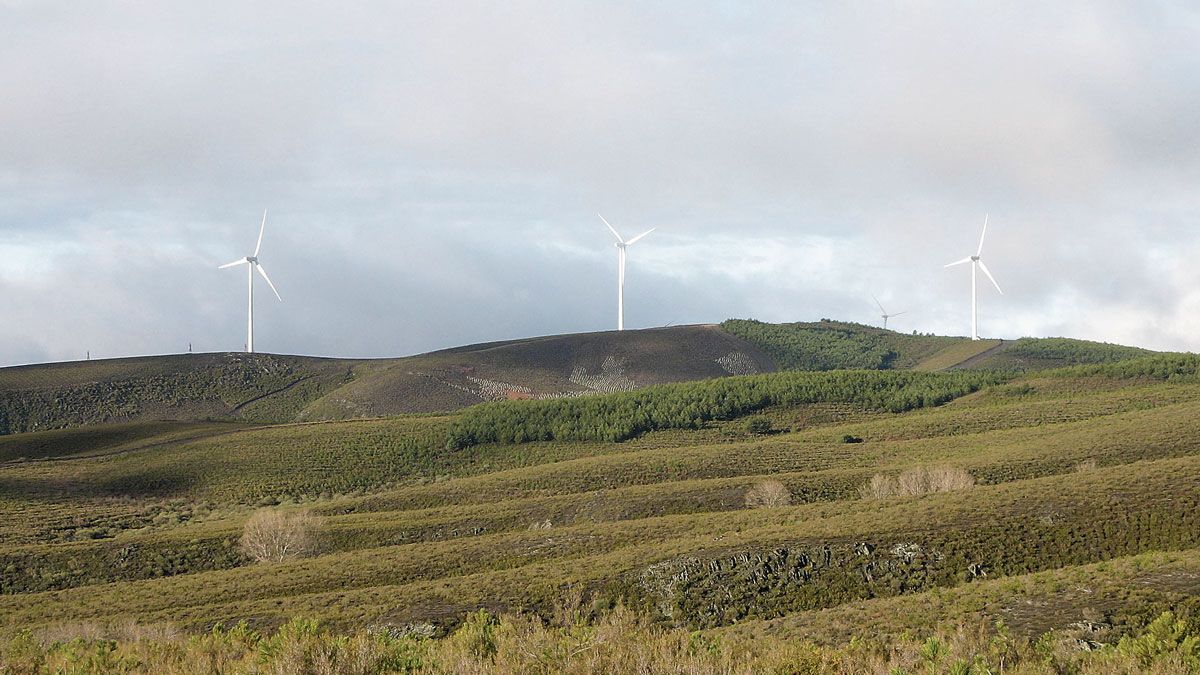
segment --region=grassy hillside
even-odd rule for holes
[[[63,363],[0,369],[0,434],[143,420],[184,420],[239,419],[253,421],[277,421],[295,418],[308,402],[351,381],[368,366],[349,361],[255,354],[191,354],[187,355]]]
[[[371,360],[328,359],[262,354],[193,354],[0,368],[0,434],[154,421],[272,423],[370,418],[401,414],[447,412],[483,403],[530,399],[557,400],[633,391],[654,385],[768,373],[780,370],[823,371],[840,369],[936,371],[958,369],[1015,371],[1112,362],[1148,355],[1144,350],[1063,339],[973,342],[962,338],[906,335],[862,325],[826,321],[807,324],[769,324],[731,319],[723,324],[543,337],[462,347],[406,358]]]
[[[563,398],[602,393],[629,391],[652,385],[776,371],[775,363],[756,347],[713,326],[680,326],[667,328],[543,337],[457,348],[399,360],[371,377],[362,378],[312,403],[299,418],[310,420],[454,410],[486,401]]]
[[[0,368],[0,435],[90,425],[145,421],[207,421],[284,422],[358,418],[455,410],[486,401],[567,397],[632,390],[650,385],[773,371],[775,364],[755,347],[713,326],[685,326],[662,329],[556,336],[470,346],[399,359],[347,360],[255,354],[194,354]]]
[[[722,329],[755,345],[775,360],[780,369],[818,371],[845,369],[911,369],[931,371],[961,368],[988,370],[1039,370],[1085,364],[1112,363],[1154,355],[1150,351],[1132,347],[1063,338],[1024,338],[1015,341],[993,340],[974,341],[964,338],[899,333],[865,325],[825,320],[813,323],[770,324],[752,320],[728,320],[721,324]]]
[[[1144,632],[1163,611],[1196,612],[1200,583],[1200,356],[1154,356],[1118,362],[1011,375],[849,372],[771,374],[553,402],[512,401],[450,414],[317,423],[149,422],[14,434],[0,440],[0,637],[32,628],[31,636],[102,634],[133,621],[170,630],[209,632],[217,622],[270,631],[298,617],[319,620],[331,630],[405,636],[451,633],[471,611],[518,612],[560,625],[605,625],[629,610],[646,631],[704,630],[694,639],[749,646],[813,640],[831,649],[867,634],[903,643],[910,630],[933,634],[970,624],[993,636],[996,620],[1020,640],[1095,624],[1082,639],[1111,644]],[[263,509],[314,516],[308,555],[275,563],[255,563],[241,545],[248,519]],[[638,428],[619,442],[557,432],[564,420],[592,417]],[[652,424],[655,406],[693,413],[688,424]],[[478,433],[499,423],[524,426],[523,441]],[[915,482],[929,475],[958,476],[954,483]],[[453,443],[463,428],[474,429],[474,443]],[[906,493],[880,491],[886,486],[914,486]],[[417,640],[415,650],[448,648]]]

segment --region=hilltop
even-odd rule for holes
[[[401,414],[449,412],[487,401],[562,398],[633,390],[652,385],[788,370],[815,371],[850,369],[938,371],[952,369],[1031,369],[1118,361],[1151,354],[1146,350],[1065,339],[972,342],[964,338],[903,334],[863,325],[829,321],[781,325],[732,319],[721,324],[548,336],[466,346],[395,359],[339,359],[243,353],[193,354],[91,361],[0,368],[0,434],[83,426],[144,421],[227,421],[269,423],[367,418]]]

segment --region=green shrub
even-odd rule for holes
[[[773,430],[773,426],[770,419],[762,416],[756,416],[747,420],[745,427],[747,432],[751,434],[760,435],[770,434]]]

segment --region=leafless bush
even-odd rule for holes
[[[907,470],[894,478],[883,474],[877,474],[859,489],[860,495],[864,498],[880,498],[896,496],[917,496],[931,493],[946,492],[964,489],[974,486],[975,480],[968,471],[956,467],[920,467]]]
[[[924,468],[917,468],[904,471],[895,479],[896,487],[895,494],[899,496],[915,496],[924,494],[928,492],[928,475]]]
[[[966,489],[975,486],[975,479],[970,473],[963,469],[956,467],[934,467],[927,470],[927,492],[948,492]]]
[[[314,545],[314,532],[318,520],[307,511],[285,512],[277,510],[266,509],[254,513],[246,523],[241,540],[241,547],[244,553],[257,562],[280,562],[301,557],[310,553]]]
[[[1083,472],[1095,470],[1098,466],[1096,459],[1087,459],[1078,463],[1074,468],[1075,472]]]
[[[876,474],[865,484],[859,490],[861,497],[866,498],[884,498],[895,494],[895,480],[892,478],[883,474]]]
[[[748,489],[745,495],[745,504],[748,508],[771,507],[780,507],[789,505],[791,501],[791,493],[784,484],[776,480],[765,480]]]

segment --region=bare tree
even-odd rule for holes
[[[305,556],[311,552],[314,542],[313,534],[318,520],[307,511],[299,511],[289,513],[277,510],[265,509],[254,513],[245,525],[241,541],[241,547],[244,553],[257,562],[280,562]]]
[[[791,502],[791,493],[784,484],[777,480],[764,480],[750,488],[745,495],[745,505],[749,508],[788,506]]]

